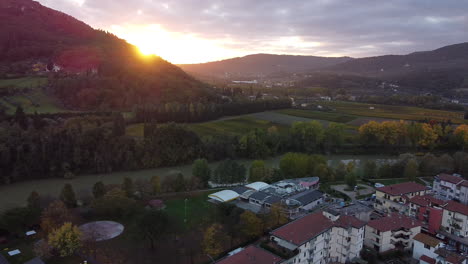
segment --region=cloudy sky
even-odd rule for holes
[[[222,59],[256,53],[269,53],[326,56],[346,56],[361,57],[388,54],[406,54],[414,51],[429,50],[446,45],[468,41],[468,1],[464,0],[279,0],[105,0],[37,0],[44,5],[67,13],[97,28],[105,29],[138,46],[143,53],[154,53],[174,63],[195,63]]]

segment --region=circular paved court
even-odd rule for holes
[[[98,241],[103,241],[112,239],[118,236],[123,233],[124,229],[123,225],[119,223],[111,221],[97,221],[95,222],[91,222],[80,226],[79,228],[83,234],[84,239]]]

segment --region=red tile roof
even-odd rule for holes
[[[449,182],[454,184],[458,184],[463,181],[465,180],[461,177],[448,174],[443,173],[436,176],[436,177],[443,181]]]
[[[436,262],[436,260],[426,255],[422,255],[420,258],[420,260],[421,260],[427,263],[431,264],[435,264]]]
[[[447,202],[436,198],[432,196],[428,195],[423,195],[421,196],[415,196],[408,201],[411,203],[412,203],[416,204],[420,206],[428,206],[432,204],[439,206],[445,205]]]
[[[435,251],[436,255],[437,254],[441,257],[445,259],[447,262],[457,264],[463,263],[463,261],[467,258],[463,256],[453,252],[446,250],[448,249],[442,248],[440,248]]]
[[[441,243],[444,243],[438,239],[423,233],[418,233],[413,239],[422,243],[426,245],[428,245],[432,247],[435,247]]]
[[[448,204],[443,208],[449,211],[460,213],[468,216],[468,205],[465,205],[461,203],[453,201],[448,201]]]
[[[358,229],[361,228],[366,225],[366,222],[362,221],[355,217],[353,216],[343,215],[341,216],[340,216],[338,220],[335,221],[335,226],[343,227],[344,228],[353,227]]]
[[[417,192],[427,190],[427,188],[423,185],[413,182],[404,182],[406,183],[401,183],[378,188],[376,190],[386,193],[393,196],[400,195]]]
[[[382,218],[369,221],[368,226],[369,226],[382,232],[397,230],[401,228],[405,228],[408,229],[413,228],[418,226],[422,226],[421,222],[412,218],[396,213],[392,214]]]
[[[333,226],[333,222],[323,215],[322,210],[305,216],[275,230],[271,234],[298,246],[303,244],[316,236],[329,229]]]
[[[222,264],[238,264],[242,263],[243,264],[275,264],[281,262],[282,260],[281,258],[265,250],[260,248],[253,245],[250,245],[241,251],[231,256],[228,256],[215,263]]]

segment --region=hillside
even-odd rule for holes
[[[431,51],[416,52],[405,55],[389,55],[361,58],[328,67],[328,70],[341,72],[365,74],[366,75],[382,76],[399,75],[413,72],[428,71],[442,71],[448,69],[464,69],[468,68],[468,42],[464,43],[447,46]]]
[[[238,76],[245,77],[250,76],[267,75],[275,73],[295,73],[304,72],[338,64],[341,63],[352,60],[352,58],[346,57],[328,57],[306,56],[283,55],[263,54],[256,54],[247,56],[212,62],[197,64],[189,64],[179,65],[181,68],[190,73],[209,76],[225,76],[225,74],[229,74],[231,76]]]
[[[149,104],[157,102],[179,101],[186,102],[210,97],[213,91],[206,85],[194,79],[178,67],[156,56],[145,57],[140,54],[135,47],[109,33],[94,29],[83,22],[61,12],[43,6],[37,2],[30,0],[0,0],[0,19],[2,23],[0,34],[0,77],[6,78],[30,76],[49,76],[49,83],[47,87],[47,94],[57,97],[67,108],[100,110],[111,109],[128,109],[137,104]]]

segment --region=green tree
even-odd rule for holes
[[[333,123],[330,123],[325,131],[325,142],[327,146],[332,147],[339,147],[343,145],[344,143],[345,135],[346,125],[332,122]]]
[[[123,180],[122,186],[122,190],[125,192],[127,197],[132,197],[134,193],[134,185],[132,179],[128,178],[130,177],[125,177]]]
[[[39,221],[39,216],[40,212],[35,208],[21,207],[16,208],[12,208],[5,211],[0,215],[0,229],[7,230],[12,233],[17,235],[21,235]]]
[[[106,192],[104,183],[102,181],[98,181],[100,182],[96,182],[93,186],[93,190],[92,188],[93,195],[95,199],[98,199],[104,196]]]
[[[213,177],[213,182],[218,183],[225,184],[236,183],[240,183],[245,182],[246,178],[246,169],[244,165],[232,160],[228,159],[223,161],[218,165],[213,174],[212,179]]]
[[[68,222],[63,224],[60,228],[56,229],[51,233],[50,233],[48,237],[48,241],[49,245],[56,249],[61,257],[65,257],[73,255],[76,251],[82,247],[82,234],[80,230],[75,226]]]
[[[149,242],[150,249],[154,249],[156,242],[162,240],[167,233],[168,235],[169,219],[165,212],[161,211],[149,210],[151,211],[146,211],[138,222],[138,227],[143,238]]]
[[[404,170],[404,177],[410,180],[411,181],[415,181],[419,174],[419,166],[418,162],[414,159],[410,159],[407,163]]]
[[[249,182],[265,181],[268,175],[267,169],[265,165],[265,162],[261,160],[257,160],[253,161],[249,170]]]
[[[297,122],[293,123],[291,130],[291,136],[294,143],[296,149],[303,150],[307,152],[311,152],[316,151],[321,143],[322,145],[325,134],[322,124],[315,120],[310,122]]]
[[[365,179],[369,179],[376,178],[377,170],[377,166],[374,160],[366,160],[363,164],[363,170],[362,168],[363,178]]]
[[[347,174],[345,178],[345,180],[346,184],[351,188],[354,188],[356,186],[357,182],[357,177],[355,172],[353,171],[352,171],[348,173]]]
[[[65,184],[61,192],[60,196],[60,200],[63,201],[66,206],[70,208],[76,207],[77,203],[75,193],[71,185],[72,184]]]
[[[208,183],[211,177],[211,170],[206,159],[198,159],[196,160],[195,160],[192,166],[192,175],[198,178],[201,182],[204,188],[209,187]]]
[[[174,183],[173,190],[176,192],[181,192],[186,190],[186,182],[183,174],[182,173],[178,173],[176,176]]]

